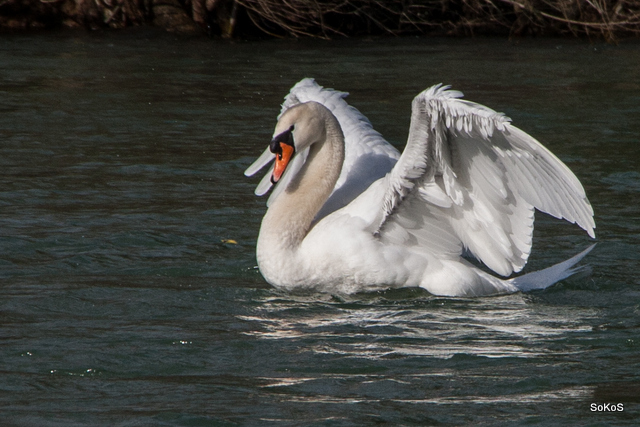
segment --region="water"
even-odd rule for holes
[[[555,425],[633,425],[640,413],[640,320],[640,165],[640,45],[631,42],[615,46],[563,40],[433,39],[360,40],[337,43],[288,41],[240,42],[184,39],[143,31],[121,33],[5,35],[0,39],[0,407],[3,425],[63,426],[74,425],[483,425],[500,424]],[[504,112],[568,163],[584,184],[596,212],[598,247],[586,258],[593,271],[565,281],[544,292],[475,299],[440,298],[414,289],[351,296],[289,295],[272,290],[257,273],[254,250],[265,201],[252,196],[257,181],[241,174],[268,143],[282,98],[296,81],[309,75],[324,85],[351,92],[350,99],[390,141],[402,147],[407,133],[411,98],[426,87],[443,81],[464,92],[468,98]],[[587,235],[574,226],[538,215],[530,269],[547,266],[574,254],[589,244]],[[590,404],[622,403],[622,412],[593,412]]]

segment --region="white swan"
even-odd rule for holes
[[[307,290],[344,293],[419,286],[436,295],[477,296],[545,288],[575,272],[572,268],[591,248],[551,268],[509,279],[501,279],[483,271],[464,258],[463,253],[472,255],[502,277],[521,270],[530,256],[535,208],[578,225],[595,238],[593,210],[579,181],[564,163],[529,135],[510,124],[510,119],[484,106],[460,99],[463,94],[438,85],[424,91],[414,98],[408,141],[402,156],[375,131],[365,117],[343,100],[347,94],[322,88],[313,79],[304,79],[294,86],[285,100],[270,146],[244,173],[251,176],[275,159],[275,163],[257,187],[256,195],[263,195],[276,183],[263,219],[257,244],[257,260],[262,275],[271,285],[288,290]]]

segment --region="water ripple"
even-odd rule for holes
[[[480,301],[434,298],[430,297],[390,304],[383,301],[352,301],[347,303],[289,300],[279,297],[267,297],[253,314],[237,317],[253,325],[252,330],[245,333],[258,339],[292,341],[306,342],[302,350],[320,354],[329,353],[355,358],[388,358],[398,356],[419,356],[446,359],[459,355],[469,355],[495,358],[512,357],[528,358],[558,354],[566,355],[574,351],[569,347],[553,348],[552,343],[566,339],[573,334],[588,334],[599,316],[596,309],[543,306],[529,303],[527,297],[519,294]]]

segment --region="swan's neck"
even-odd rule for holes
[[[284,191],[272,202],[262,222],[257,249],[258,261],[262,271],[265,267],[265,259],[273,260],[294,255],[311,228],[314,218],[330,195],[339,177],[344,159],[344,138],[338,122],[328,110],[322,116],[326,131],[323,137],[310,146],[308,156],[305,163],[299,172]]]

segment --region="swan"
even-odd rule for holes
[[[244,173],[249,177],[273,162],[254,192],[261,197],[273,187],[259,233],[256,248],[258,267],[265,280],[274,287],[290,291],[314,291],[348,294],[404,287],[420,287],[435,295],[460,297],[492,295],[545,288],[577,271],[573,266],[589,252],[593,246],[570,259],[543,270],[508,278],[523,269],[531,250],[535,209],[577,224],[595,239],[593,211],[580,182],[564,163],[531,136],[511,124],[508,117],[481,105],[462,99],[462,93],[438,84],[418,94],[413,101],[408,141],[402,155],[382,137],[359,111],[345,102],[346,93],[324,88],[308,77],[297,83],[285,98],[269,147]],[[468,258],[478,259],[492,274]]]

